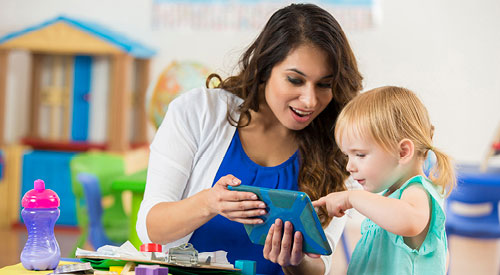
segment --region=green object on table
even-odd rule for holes
[[[112,266],[124,266],[128,262],[127,261],[112,259],[96,259],[84,258],[79,259],[83,262],[90,262],[92,268],[97,269],[103,269],[107,270]]]
[[[118,191],[127,191],[127,190],[132,192],[132,198],[129,229],[129,240],[138,250],[142,243],[139,238],[137,234],[136,229],[137,215],[142,201],[146,183],[147,174],[147,170],[145,169],[129,175],[126,175],[116,178],[112,183],[111,189]]]
[[[96,176],[98,180],[102,197],[111,196],[113,200],[113,204],[107,208],[103,207],[102,222],[105,233],[111,241],[121,244],[127,240],[129,235],[129,219],[123,209],[121,193],[111,188],[113,180],[124,175],[124,162],[123,157],[109,153],[97,152],[86,152],[75,155],[70,161],[70,165],[72,188],[75,195],[76,204],[77,220],[82,233],[73,251],[73,256],[77,247],[82,247],[88,237],[88,217],[83,189],[77,178],[78,173],[88,173]]]

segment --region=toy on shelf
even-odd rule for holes
[[[8,90],[7,76],[9,67],[8,56],[11,51],[22,50],[29,52],[31,59],[31,83],[29,111],[29,129],[23,142],[37,149],[79,151],[95,148],[121,152],[128,150],[134,144],[144,144],[148,143],[146,124],[145,96],[150,74],[150,59],[155,53],[152,49],[95,23],[60,16],[51,20],[0,37],[0,118],[6,117],[6,94],[15,92]],[[4,119],[0,119],[0,145],[5,143],[5,130]]]
[[[487,170],[490,159],[495,156],[500,155],[500,124],[499,124],[495,133],[495,135],[493,139],[486,155],[481,164],[480,170],[484,172],[485,171]]]

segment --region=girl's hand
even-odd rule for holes
[[[303,238],[302,234],[298,231],[293,234],[293,225],[288,220],[284,225],[284,233],[283,230],[283,223],[280,219],[276,219],[275,223],[270,228],[267,236],[265,242],[263,253],[264,258],[269,260],[274,263],[278,263],[281,267],[294,266],[300,265],[305,255],[302,250]],[[314,258],[320,257],[320,255],[312,254],[307,253],[307,255]]]
[[[327,211],[329,216],[340,217],[344,216],[346,210],[352,208],[349,198],[350,191],[342,191],[340,192],[334,192],[327,195],[317,200],[312,202],[314,207],[326,206]]]
[[[260,201],[254,193],[248,192],[232,191],[227,188],[229,185],[234,186],[240,185],[241,181],[232,175],[227,175],[220,178],[214,186],[208,190],[206,205],[213,216],[219,214],[230,220],[246,224],[258,224],[263,222],[262,219],[254,217],[265,215],[266,213],[266,206],[264,202]]]

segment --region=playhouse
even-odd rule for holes
[[[0,37],[0,139],[1,181],[7,183],[0,186],[3,207],[10,222],[17,219],[19,215],[19,194],[23,194],[36,178],[45,178],[47,186],[68,200],[72,200],[69,166],[69,161],[74,154],[92,149],[98,149],[125,155],[130,149],[148,144],[145,102],[147,86],[150,79],[150,61],[156,51],[119,33],[92,22],[61,16]],[[8,56],[17,52],[24,52],[28,57],[26,76],[28,86],[27,105],[24,109],[9,103],[8,99],[18,96],[18,90],[9,72],[15,65]],[[63,211],[59,221],[63,224],[75,225],[74,204],[66,203],[64,207],[74,208]],[[22,128],[20,123],[11,122],[18,117],[20,112],[25,112],[27,126],[25,131],[16,135],[6,135]],[[6,138],[18,135],[18,139]]]
[[[12,51],[18,50],[29,51],[31,58],[30,86],[29,130],[24,139],[24,143],[35,148],[81,150],[92,148],[108,149],[112,151],[125,151],[134,143],[140,144],[147,142],[144,98],[149,79],[149,67],[150,59],[154,54],[153,50],[122,35],[96,24],[61,16],[38,25],[0,37],[0,119],[0,145],[4,144],[4,138],[6,112],[7,76],[9,68],[7,56]]]

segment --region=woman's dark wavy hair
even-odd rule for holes
[[[271,17],[260,34],[242,56],[239,63],[240,71],[238,75],[231,76],[224,80],[214,73],[207,78],[207,86],[214,77],[221,82],[217,87],[224,89],[236,95],[244,100],[239,108],[242,118],[246,123],[242,125],[228,114],[228,119],[231,124],[241,128],[247,126],[251,120],[250,110],[259,111],[259,94],[264,92],[264,88],[274,66],[283,61],[292,50],[303,44],[311,44],[323,50],[327,55],[332,68],[333,75],[332,86],[333,99],[325,109],[305,128],[295,132],[300,152],[300,168],[298,180],[299,190],[305,192],[314,200],[334,191],[341,191],[346,189],[344,182],[348,175],[345,169],[346,161],[339,149],[334,138],[334,127],[337,117],[341,110],[362,88],[362,77],[358,70],[356,61],[346,37],[339,24],[330,13],[313,4],[292,4],[275,12]],[[323,207],[319,212],[319,217],[324,227],[331,221]]]

